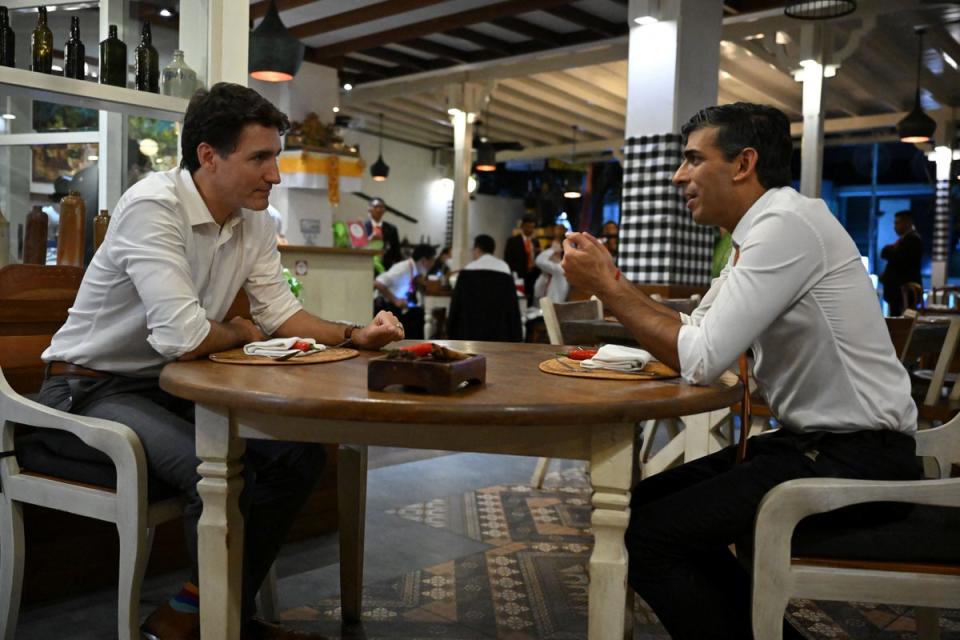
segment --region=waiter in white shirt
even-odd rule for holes
[[[737,465],[734,446],[644,480],[634,488],[627,536],[630,585],[647,601],[674,639],[751,638],[750,578],[729,550],[729,545],[750,534],[759,502],[771,487],[797,477],[839,477],[873,479],[916,479],[921,476],[913,438],[917,416],[907,373],[897,359],[878,302],[854,243],[821,200],[804,197],[789,186],[792,147],[787,117],[772,107],[740,103],[702,109],[683,128],[683,162],[673,177],[697,223],[732,229],[734,255],[692,316],[686,316],[654,302],[624,279],[597,238],[579,232],[567,236],[563,266],[572,285],[598,295],[606,311],[614,314],[647,349],[693,384],[710,384],[749,347],[755,356],[754,377],[783,428],[750,439],[745,461]],[[800,638],[799,633],[785,623],[785,638]]]
[[[68,318],[42,356],[49,366],[39,399],[47,405],[79,414],[121,421],[135,431],[142,442],[151,476],[186,494],[184,528],[192,563],[192,579],[169,601],[152,613],[142,626],[145,637],[157,639],[199,637],[196,529],[202,505],[196,490],[198,478],[192,405],[161,391],[157,379],[166,362],[191,360],[271,336],[310,337],[329,345],[351,340],[357,347],[375,349],[404,336],[398,319],[390,312],[379,313],[366,328],[328,322],[307,313],[292,294],[282,274],[274,221],[264,212],[272,186],[280,182],[277,164],[282,135],[289,127],[288,117],[250,88],[221,82],[191,98],[182,129],[182,167],[149,175],[126,192],[116,206],[107,236],[86,272]],[[244,638],[318,638],[253,619],[254,597],[278,551],[288,529],[323,467],[322,446],[266,441],[250,441],[244,459],[245,486],[240,505],[246,521],[243,588]],[[253,320],[224,317],[241,287],[248,294]]]

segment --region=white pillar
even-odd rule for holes
[[[630,0],[628,15],[630,29],[626,126],[626,138],[680,131],[681,126],[699,109],[716,104],[718,91],[719,47],[721,36],[723,8],[721,0]],[[650,15],[658,22],[642,25],[635,19]]]
[[[30,212],[31,148],[25,145],[2,145],[0,149],[0,208],[9,223],[9,263],[21,262],[22,256],[18,251],[20,233],[25,231],[26,216]],[[4,133],[32,133],[32,98],[4,95],[0,111],[6,112],[9,100],[10,111],[18,117],[11,120],[3,119]]]
[[[452,259],[454,264],[461,266],[467,263],[470,250],[469,210],[470,202],[468,183],[472,168],[474,121],[485,99],[485,86],[474,83],[463,83],[456,85],[450,85],[446,87],[447,104],[454,130],[454,161],[453,226],[453,244]]]
[[[222,80],[244,85],[248,85],[249,3],[244,0],[192,0],[181,4],[179,46],[184,51],[187,64],[197,71],[199,79],[206,88]]]
[[[801,31],[802,69],[800,73],[803,87],[802,100],[803,126],[801,142],[801,178],[800,191],[803,195],[813,198],[819,198],[821,193],[824,135],[823,83],[824,76],[822,40],[819,26],[804,24]]]
[[[950,230],[951,226],[950,207],[950,173],[953,151],[948,144],[938,144],[934,151],[934,157],[937,177],[934,204],[934,216],[931,271],[931,287],[943,287],[947,284],[950,249]],[[942,134],[937,136],[938,142],[952,139]]]

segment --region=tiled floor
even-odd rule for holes
[[[408,454],[387,450],[372,453],[369,473],[363,624],[344,629],[339,622],[337,546],[335,535],[287,547],[278,563],[282,617],[290,626],[320,631],[334,638],[414,638],[531,640],[537,638],[564,640],[586,638],[587,562],[591,546],[588,528],[589,500],[581,467],[572,463],[555,464],[543,491],[533,491],[528,485],[534,459],[474,454],[459,454],[411,461]],[[797,601],[789,613],[811,639],[856,638],[888,640],[915,637],[911,610],[903,607]],[[19,640],[44,640],[52,638],[101,639],[115,637],[114,592],[101,592],[24,611],[18,633]],[[168,575],[145,584],[143,609],[146,614],[180,584],[183,575]],[[637,604],[634,639],[662,639],[667,637],[651,612]],[[943,640],[960,640],[960,612],[946,612],[942,620]]]

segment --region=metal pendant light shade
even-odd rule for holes
[[[260,24],[250,33],[248,67],[250,76],[256,79],[271,82],[290,81],[298,71],[303,60],[305,48],[304,44],[290,33],[281,20],[274,0],[271,0],[266,13]]]
[[[380,124],[379,147],[379,151],[378,158],[370,168],[370,173],[374,181],[382,182],[388,179],[390,168],[384,161],[382,156],[383,138],[383,113],[379,114]]]
[[[577,199],[581,197],[581,194],[579,186],[579,179],[567,179],[565,182],[563,197],[570,199]],[[572,141],[570,162],[573,164],[576,152],[576,135],[577,129],[576,125],[572,125]]]
[[[496,170],[496,150],[492,143],[484,141],[479,144],[477,148],[477,157],[475,169],[482,172],[491,172]]]
[[[920,99],[920,77],[922,66],[922,55],[923,51],[922,42],[924,30],[917,30],[918,40],[917,84],[914,107],[897,125],[897,130],[901,141],[907,143],[918,143],[930,141],[936,129],[936,122],[923,111]]]
[[[821,20],[837,18],[848,15],[856,10],[857,6],[856,0],[806,0],[787,3],[784,10],[786,16],[798,19],[809,20]]]

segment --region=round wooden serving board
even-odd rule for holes
[[[564,376],[611,380],[652,380],[676,378],[679,374],[662,363],[656,361],[648,363],[644,370],[637,372],[626,372],[603,369],[586,369],[581,367],[580,362],[564,357],[559,356],[539,363],[539,369],[546,373]]]
[[[272,358],[264,356],[253,356],[245,354],[242,348],[236,348],[223,352],[210,354],[209,358],[215,362],[222,363],[248,365],[296,365],[325,363],[345,360],[356,357],[359,353],[356,349],[344,348],[331,348],[312,354],[294,357],[290,359],[278,361]]]

